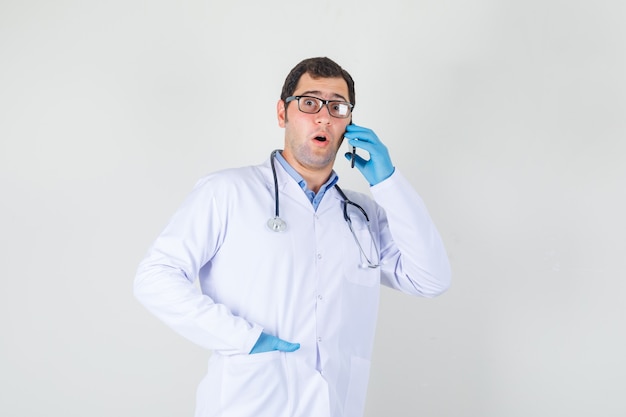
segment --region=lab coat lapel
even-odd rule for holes
[[[329,210],[333,210],[339,208],[341,208],[341,204],[342,198],[339,194],[334,186],[329,189],[327,189],[318,207],[317,212],[320,215],[324,213]]]

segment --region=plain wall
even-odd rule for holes
[[[197,383],[204,373],[209,353],[176,335],[144,310],[132,297],[132,283],[139,260],[198,178],[220,168],[260,163],[284,141],[274,110],[285,75],[302,58],[322,55],[332,57],[354,75],[358,92],[354,121],[374,129],[389,148],[393,160],[424,198],[447,246],[453,269],[453,287],[439,299],[418,299],[383,289],[366,416],[493,417],[626,416],[626,255],[626,163],[626,3],[617,0],[467,1],[462,0],[318,1],[34,1],[0,0],[0,416],[192,416]],[[365,181],[340,158],[336,166],[344,187],[368,191]]]

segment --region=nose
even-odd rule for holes
[[[323,104],[321,109],[316,113],[316,122],[322,124],[330,124],[330,123],[332,116],[330,116],[330,111],[328,107],[328,104]]]

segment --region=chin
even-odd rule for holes
[[[328,167],[330,165],[331,167],[334,163],[336,152],[331,154],[325,155],[305,155],[301,160],[303,163],[303,165],[306,165],[312,168],[316,168],[320,169]]]

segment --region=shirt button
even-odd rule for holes
[[[318,337],[317,341],[320,342],[322,342],[322,337]]]
[[[323,296],[320,294],[319,296],[318,294],[318,299],[321,300],[323,300]]]
[[[322,259],[322,254],[318,253],[317,256],[318,259]]]

